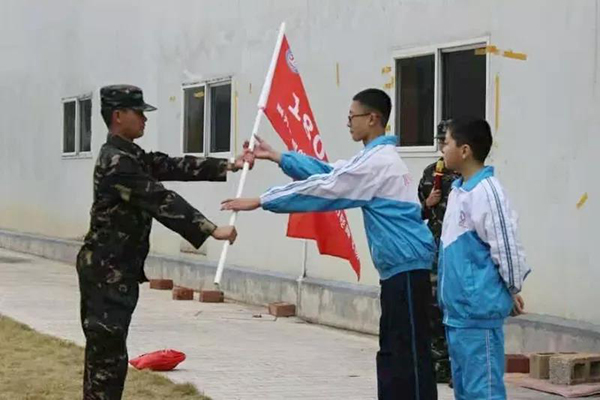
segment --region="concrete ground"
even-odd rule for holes
[[[267,314],[265,308],[233,303],[209,304],[196,301],[172,301],[170,291],[150,290],[147,284],[142,287],[139,304],[133,319],[128,342],[130,357],[165,348],[171,348],[185,352],[188,358],[175,370],[165,374],[175,382],[192,382],[201,391],[216,400],[257,400],[328,399],[363,400],[376,398],[375,354],[377,350],[377,337],[370,336],[309,324],[295,318],[275,318]],[[84,338],[80,327],[78,303],[79,299],[75,267],[70,265],[0,249],[0,313],[22,322],[39,331],[84,345]],[[516,387],[508,386],[510,400],[556,399],[561,398]],[[443,400],[453,399],[452,391],[445,385],[439,385],[439,398]]]

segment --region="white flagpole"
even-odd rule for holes
[[[270,65],[261,93],[258,104],[258,110],[249,144],[250,150],[253,150],[255,145],[255,138],[261,121],[270,91],[273,77],[278,57],[283,40],[285,29],[285,23],[281,23],[278,37]],[[228,250],[230,245],[229,241],[225,241],[219,261],[214,280],[214,285],[219,286],[221,281]],[[246,162],[244,164],[236,195],[236,198],[241,197],[250,165]],[[237,212],[233,212],[230,218],[229,225],[235,225],[237,216]]]

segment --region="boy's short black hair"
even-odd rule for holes
[[[478,118],[463,117],[465,118],[452,119],[449,123],[447,129],[458,146],[465,145],[469,145],[476,160],[483,163],[489,154],[493,141],[490,126],[486,120]]]
[[[382,90],[373,88],[369,88],[358,93],[353,97],[353,101],[357,101],[366,107],[381,114],[381,120],[383,127],[386,127],[388,122],[391,110],[391,100],[388,94]]]

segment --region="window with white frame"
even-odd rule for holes
[[[486,46],[486,42],[478,42],[458,46],[434,47],[415,52],[398,55],[395,59],[396,96],[395,109],[395,132],[399,136],[398,145],[403,148],[418,150],[436,150],[434,137],[437,125],[441,120],[466,116],[486,118],[487,56],[476,54],[476,50]]]
[[[183,152],[195,154],[219,154],[231,152],[231,132],[232,88],[230,79],[190,86],[184,86],[183,107]]]
[[[91,96],[82,96],[82,97],[63,99],[63,154],[68,155],[74,155],[91,152],[91,124],[92,102]]]

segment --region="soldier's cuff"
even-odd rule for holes
[[[197,249],[209,238],[217,227],[217,226],[202,216],[202,220],[199,222],[195,222],[189,226],[189,228],[184,232],[182,232],[182,236],[191,244]]]
[[[217,168],[217,176],[215,180],[218,181],[226,181],[227,177],[227,173],[229,169],[229,160],[225,159],[219,159],[218,162],[219,162]]]
[[[202,173],[203,177],[204,178],[200,180],[222,182],[227,180],[228,165],[229,163],[227,159],[217,158],[205,158],[207,159],[198,158],[199,162],[198,167],[204,170]]]
[[[217,229],[217,226],[209,220],[205,219],[204,221],[200,222],[200,228],[201,232],[209,236]]]

